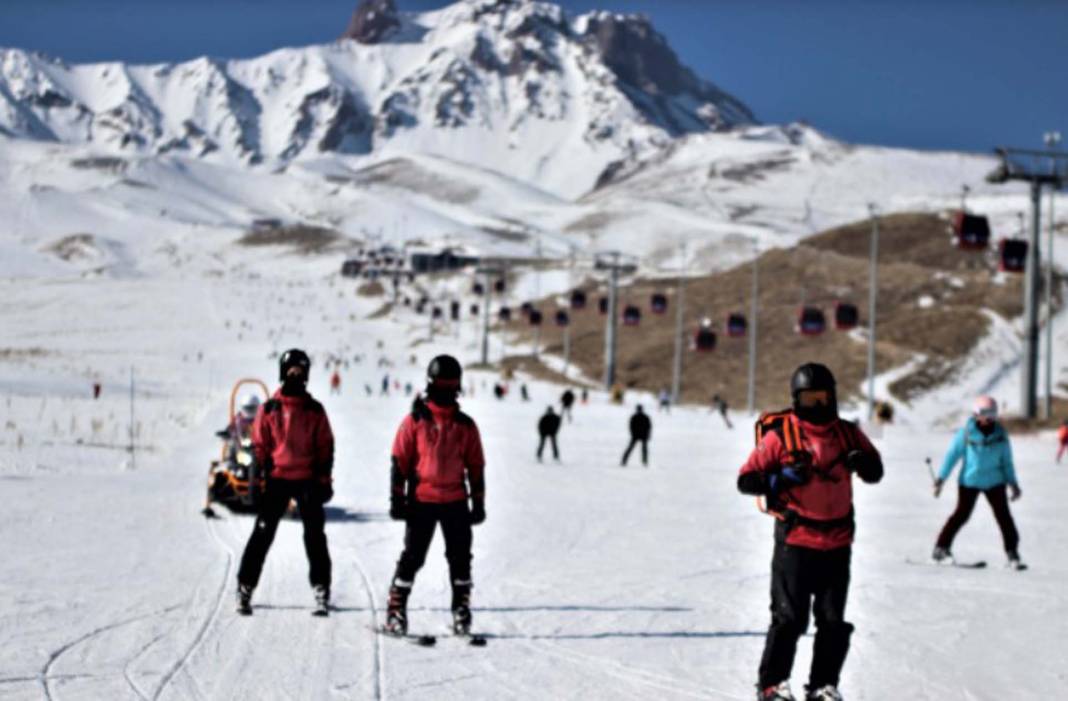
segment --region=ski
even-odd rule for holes
[[[987,567],[987,562],[982,560],[977,561],[963,562],[956,561],[936,562],[928,560],[915,560],[910,558],[906,558],[905,562],[912,565],[916,565],[936,567],[950,567],[962,569],[982,569]]]
[[[423,634],[425,635],[407,633],[401,634],[390,630],[383,625],[374,629],[379,635],[411,643],[423,647],[430,647],[435,645],[437,641],[436,636]]]
[[[483,647],[487,645],[487,639],[485,635],[479,633],[450,631],[451,634],[446,637],[451,637],[460,640],[466,641],[468,645],[476,647]]]
[[[317,607],[312,610],[311,615],[314,617],[329,617],[329,606],[324,606],[322,607]]]

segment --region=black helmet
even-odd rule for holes
[[[462,367],[457,359],[449,355],[438,355],[428,365],[427,375],[429,384],[441,387],[459,389],[462,377]]]
[[[831,371],[824,365],[817,363],[807,363],[798,367],[794,372],[791,378],[790,388],[794,411],[801,419],[815,423],[825,423],[837,416],[836,381]],[[807,390],[823,390],[828,392],[830,396],[830,404],[826,407],[801,407],[798,400],[800,392]]]
[[[303,369],[305,381],[309,377],[311,361],[307,354],[302,350],[294,348],[286,351],[280,356],[279,363],[280,370],[279,375],[280,381],[284,382],[287,374],[290,369],[294,367],[299,367]]]
[[[830,370],[824,365],[817,363],[807,363],[798,367],[792,375],[790,388],[792,397],[796,398],[797,394],[802,390],[826,390],[834,393],[836,386],[836,381]]]

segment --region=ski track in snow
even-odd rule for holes
[[[168,671],[164,674],[151,697],[152,701],[157,701],[174,678],[186,665],[189,660],[205,640],[207,633],[218,617],[227,591],[227,584],[234,580],[234,551],[220,538],[216,532],[213,519],[205,519],[205,527],[213,540],[223,551],[226,555],[226,568],[215,595],[213,604],[208,615],[185,651]]]

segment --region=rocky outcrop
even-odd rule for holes
[[[363,44],[377,44],[385,38],[401,24],[394,0],[362,0],[353,15],[346,30],[341,38],[352,39]]]

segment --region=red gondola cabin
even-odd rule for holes
[[[709,326],[702,325],[696,330],[694,338],[694,349],[699,352],[709,352],[715,349],[717,340],[717,336],[714,330]]]
[[[837,302],[835,308],[835,328],[840,331],[846,331],[854,329],[859,324],[859,313],[856,305],[846,302]]]
[[[661,293],[654,293],[650,299],[650,303],[651,311],[655,314],[662,314],[666,312],[668,308],[668,300],[667,296]]]
[[[952,225],[954,234],[957,240],[958,247],[964,250],[984,250],[989,246],[990,233],[989,220],[984,216],[970,214],[959,210],[954,216]]]
[[[728,337],[735,338],[746,337],[748,325],[746,317],[740,313],[732,313],[728,315],[726,323],[726,330]]]
[[[1021,239],[1004,239],[999,242],[999,270],[1005,272],[1020,273],[1026,271],[1027,259],[1029,247],[1028,241]]]
[[[587,296],[585,292],[581,290],[573,290],[570,296],[570,307],[574,310],[580,310],[585,308],[587,303]]]
[[[600,315],[605,315],[608,313],[609,303],[609,299],[606,297],[600,297],[598,301],[598,307]]]
[[[506,306],[501,306],[498,312],[498,320],[505,323],[510,322],[512,317],[512,313],[510,307]]]
[[[561,327],[565,327],[569,325],[570,319],[567,311],[561,309],[556,312],[555,317],[555,322],[557,326]]]
[[[535,309],[531,309],[528,315],[528,321],[531,326],[539,326],[542,324],[543,316],[539,310]]]
[[[805,306],[799,311],[797,329],[801,335],[810,336],[821,335],[826,329],[826,321],[825,316],[822,310],[816,307]]]
[[[639,326],[641,319],[641,310],[635,305],[627,305],[624,310],[622,317],[624,325],[629,326]]]

